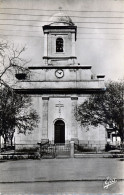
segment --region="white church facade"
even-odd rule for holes
[[[77,35],[77,26],[75,26],[70,17],[63,15],[63,13],[60,13],[53,16],[50,21],[48,25],[43,26],[44,40],[44,55],[43,57],[44,61],[43,65],[28,67],[29,71],[28,75],[25,79],[21,78],[17,79],[15,90],[18,93],[22,93],[29,94],[32,98],[33,107],[35,108],[40,118],[40,121],[37,128],[29,135],[15,134],[15,140],[16,144],[36,144],[42,140],[47,139],[52,143],[60,143],[62,144],[67,143],[73,140],[82,144],[90,144],[88,145],[104,148],[106,141],[106,129],[102,126],[96,127],[88,127],[89,129],[82,127],[79,122],[76,121],[74,113],[77,106],[84,102],[85,99],[89,97],[90,94],[95,93],[102,93],[105,91],[104,78],[102,75],[96,76],[91,72],[91,65],[81,65],[77,62],[77,58],[75,54],[75,46]]]

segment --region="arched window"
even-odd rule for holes
[[[61,38],[57,38],[56,41],[56,52],[63,52],[63,39]]]

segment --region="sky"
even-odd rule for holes
[[[43,33],[42,26],[48,24],[49,19],[56,13],[61,11],[65,13],[65,15],[70,16],[77,28],[76,54],[78,62],[82,65],[92,65],[92,72],[97,75],[105,75],[105,80],[116,80],[124,78],[124,0],[0,0],[0,40],[6,40],[11,43],[14,43],[15,46],[20,48],[26,45],[26,50],[22,56],[30,61],[30,65],[37,66],[43,65]]]

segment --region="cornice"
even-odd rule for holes
[[[93,67],[90,65],[76,65],[66,66],[62,66],[58,65],[58,66],[49,65],[47,66],[33,66],[35,67],[31,66],[33,67],[27,67],[31,70],[42,69],[90,69]]]

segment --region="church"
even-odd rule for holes
[[[94,147],[104,148],[106,143],[106,131],[103,126],[95,127],[88,127],[86,128],[82,127],[80,123],[76,121],[75,116],[75,110],[77,106],[84,102],[84,100],[94,93],[101,93],[105,91],[104,79],[104,75],[94,75],[91,70],[91,65],[82,65],[77,62],[77,58],[75,52],[75,47],[77,36],[77,26],[75,25],[70,17],[61,12],[54,15],[50,19],[48,24],[43,26],[44,40],[44,52],[43,56],[44,64],[37,66],[28,66],[29,72],[26,76],[20,74],[16,74],[16,83],[15,92],[20,93],[29,94],[32,98],[32,105],[36,110],[40,118],[40,121],[37,128],[29,135],[15,134],[15,144],[35,144],[43,140],[48,139],[53,145],[58,143],[63,144],[68,143],[72,140],[79,143],[88,145]]]

